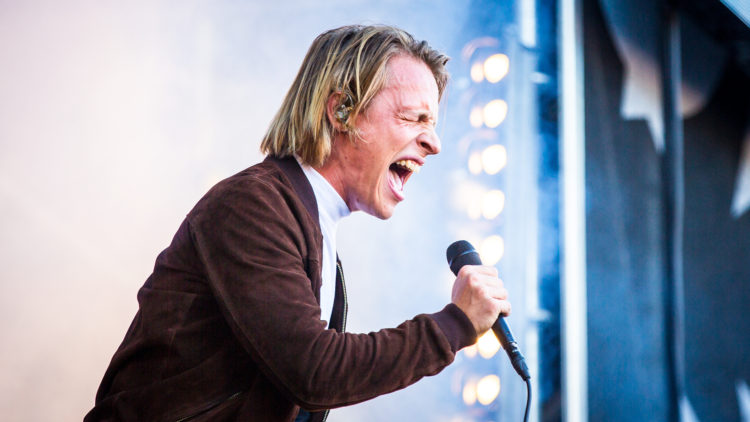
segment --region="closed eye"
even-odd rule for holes
[[[407,121],[417,123],[428,124],[435,128],[436,123],[429,114],[420,114],[416,116],[401,115],[401,118]]]
[[[429,115],[425,114],[421,114],[419,117],[419,122],[424,123],[426,123],[432,125],[433,127],[436,126],[436,123]]]

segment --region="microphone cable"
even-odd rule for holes
[[[524,416],[523,422],[528,422],[529,413],[532,394],[530,379],[525,379],[525,381],[527,389],[527,398]]]

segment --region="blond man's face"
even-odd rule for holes
[[[353,124],[358,130],[359,138],[353,141],[340,137],[336,138],[331,155],[321,171],[342,197],[352,211],[360,210],[382,219],[390,218],[396,205],[406,198],[404,186],[412,174],[419,171],[427,156],[440,153],[440,141],[435,131],[437,121],[439,96],[437,84],[432,73],[425,63],[408,56],[402,55],[391,58],[388,63],[388,78],[383,88],[372,100],[365,111],[357,117]]]

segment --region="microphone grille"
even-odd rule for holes
[[[460,240],[453,243],[447,248],[446,255],[447,260],[450,265],[455,258],[467,252],[474,251],[474,247],[468,241],[464,240]]]

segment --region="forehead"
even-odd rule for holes
[[[438,90],[437,83],[434,76],[428,66],[423,62],[417,59],[403,55],[399,55],[390,59],[387,65],[388,72],[386,81],[382,91],[398,97],[406,106],[410,106],[428,108],[432,109],[437,107],[438,97]]]

